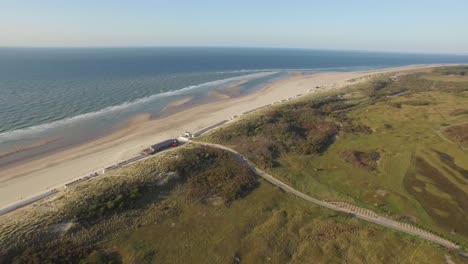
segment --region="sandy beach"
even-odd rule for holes
[[[295,75],[268,85],[256,92],[242,97],[226,98],[210,103],[196,106],[160,119],[152,120],[146,115],[133,118],[125,128],[97,140],[78,146],[45,156],[2,170],[0,174],[0,209],[18,201],[61,186],[65,183],[135,156],[142,150],[150,145],[172,137],[175,138],[187,131],[195,131],[231,117],[256,108],[300,94],[306,94],[311,89],[315,92],[340,88],[353,83],[364,81],[375,75],[385,73],[415,70],[419,70],[437,65],[412,66],[379,70],[350,72],[327,72],[308,75]],[[187,98],[177,103],[181,104],[188,103],[191,99]]]

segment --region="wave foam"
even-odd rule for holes
[[[185,92],[204,87],[220,85],[227,83],[245,79],[253,79],[263,77],[277,73],[278,72],[267,71],[269,72],[263,72],[233,77],[199,84],[190,86],[180,89],[152,95],[117,105],[104,108],[100,110],[79,115],[59,120],[47,123],[6,132],[0,133],[0,143],[8,141],[20,139],[28,135],[45,131],[54,128],[89,119],[94,118],[130,108],[142,104],[150,102],[159,98],[182,94]]]

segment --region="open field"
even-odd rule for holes
[[[467,185],[468,159],[466,150],[456,143],[441,137],[441,131],[453,124],[468,122],[468,115],[463,114],[468,103],[468,82],[429,81],[425,76],[443,75],[443,68],[430,72],[424,72],[405,75],[387,75],[368,83],[355,85],[341,92],[313,99],[305,99],[265,110],[244,120],[208,135],[203,140],[229,145],[275,176],[309,195],[323,199],[349,201],[395,218],[428,228],[456,241],[466,247],[468,243],[468,230],[465,224],[468,219],[468,189]],[[464,71],[463,67],[449,69]]]
[[[58,197],[2,217],[0,228],[0,238],[2,242],[0,262],[27,263],[76,263],[81,260],[85,263],[162,263],[207,262],[222,263],[239,261],[247,263],[269,262],[274,263],[301,263],[313,261],[317,263],[442,263],[447,255],[456,263],[464,263],[461,258],[428,242],[361,221],[351,216],[315,206],[286,193],[257,178],[230,155],[220,150],[204,147],[186,146],[116,171],[69,189]]]

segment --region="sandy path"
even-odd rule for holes
[[[132,122],[125,128],[110,135],[97,140],[9,168],[0,172],[0,209],[18,201],[41,193],[70,181],[130,158],[134,156],[147,146],[172,137],[176,137],[186,131],[195,131],[202,128],[252,109],[300,94],[304,94],[318,86],[323,90],[339,88],[351,83],[349,80],[355,80],[364,81],[372,75],[383,73],[426,68],[430,66],[410,66],[406,67],[371,71],[349,72],[329,72],[310,75],[300,75],[276,82],[267,86],[255,93],[243,97],[227,99],[199,106],[156,120],[149,120],[145,118]]]

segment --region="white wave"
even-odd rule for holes
[[[260,73],[265,72],[280,72],[303,71],[313,72],[328,71],[332,71],[343,70],[345,71],[366,70],[383,68],[394,67],[392,66],[378,65],[375,65],[371,66],[352,66],[332,67],[310,68],[275,68],[253,69],[242,69],[238,70],[220,71],[214,72],[218,74],[235,73],[247,73],[256,72]]]
[[[150,102],[159,98],[182,94],[188,91],[204,87],[214,86],[246,79],[254,79],[274,74],[278,72],[268,71],[270,72],[263,72],[252,74],[233,77],[204,83],[190,86],[180,89],[152,95],[142,98],[120,104],[121,105],[110,106],[97,111],[83,114],[47,123],[6,132],[0,133],[0,143],[13,140],[20,139],[27,135],[45,131],[49,129],[54,128],[89,119],[109,114],[110,113],[119,111],[142,104]]]
[[[259,73],[275,71],[284,71],[281,69],[275,69],[277,70],[271,69],[239,69],[241,70],[237,70],[219,71],[213,73],[218,74],[235,73],[250,73],[255,72]]]

